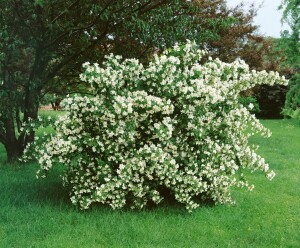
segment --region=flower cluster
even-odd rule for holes
[[[177,45],[158,56],[146,67],[133,58],[124,60],[119,56],[108,56],[102,66],[88,63],[83,64],[85,71],[79,78],[90,84],[95,97],[77,96],[64,100],[64,107],[68,113],[58,120],[55,126],[56,134],[41,146],[36,148],[36,156],[41,167],[38,175],[44,175],[54,165],[58,163],[63,164],[66,169],[63,176],[64,182],[71,186],[71,201],[84,209],[96,202],[108,204],[113,208],[121,208],[128,205],[134,208],[143,208],[149,201],[157,204],[163,200],[166,191],[190,211],[198,207],[203,200],[211,200],[217,203],[233,203],[230,193],[231,186],[253,188],[243,175],[244,169],[263,171],[270,180],[274,175],[265,160],[255,152],[256,148],[248,144],[248,138],[256,132],[268,137],[270,133],[249,111],[252,106],[245,108],[238,101],[240,92],[259,84],[287,84],[286,80],[273,72],[258,72],[250,69],[244,61],[238,60],[232,63],[224,63],[217,59],[205,58],[205,52],[201,50],[192,42],[188,41],[184,46]]]

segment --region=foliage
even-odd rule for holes
[[[281,39],[276,39],[269,37],[255,37],[250,40],[241,55],[251,67],[260,70],[273,71],[277,71],[288,78],[292,72],[291,67],[285,64],[286,60],[286,56],[284,52],[284,48],[279,45],[281,43]],[[260,118],[273,118],[283,118],[281,113],[284,106],[286,93],[288,90],[287,86],[281,86],[276,85],[270,86],[265,85],[261,85],[242,93],[243,95],[255,97],[259,105],[261,111],[256,115]]]
[[[227,8],[225,0],[195,0],[191,1],[179,0],[136,1],[132,0],[120,1],[112,1],[108,0],[97,2],[91,0],[85,1],[83,5],[78,0],[35,1],[6,0],[0,2],[0,58],[1,62],[0,71],[0,82],[5,82],[0,87],[0,99],[7,104],[0,109],[3,118],[0,118],[0,141],[5,145],[9,160],[14,160],[22,153],[25,145],[33,140],[34,132],[25,135],[16,128],[16,122],[18,127],[30,119],[37,119],[39,104],[48,93],[65,96],[70,93],[80,92],[88,90],[86,84],[79,84],[78,75],[84,60],[102,62],[104,55],[109,53],[120,54],[127,58],[132,57],[139,58],[144,65],[154,53],[160,53],[163,49],[188,38],[195,40],[214,57],[218,57],[227,62],[231,62],[237,57],[244,59],[252,68],[259,69],[260,59],[267,47],[261,45],[260,36],[254,35],[256,28],[251,22],[255,13],[253,6],[247,13],[241,6],[231,9]]]
[[[37,146],[35,155],[41,167],[40,176],[44,176],[57,162],[65,165],[64,181],[72,187],[71,201],[86,210],[94,202],[108,203],[112,208],[122,208],[126,203],[132,207],[141,208],[151,201],[157,204],[163,199],[162,192],[167,191],[179,202],[184,204],[189,211],[198,207],[202,200],[211,200],[216,203],[232,203],[230,188],[234,186],[253,188],[243,175],[243,169],[264,171],[269,179],[273,179],[274,173],[260,156],[256,154],[255,147],[248,146],[248,139],[252,134],[259,132],[266,136],[270,134],[249,111],[238,102],[239,93],[257,84],[287,83],[276,72],[255,72],[240,59],[230,64],[222,62],[218,59],[203,59],[205,52],[198,49],[195,43],[188,42],[182,46],[176,45],[159,56],[155,56],[153,61],[145,68],[136,59],[123,59],[119,56],[109,55],[101,68],[98,64],[84,63],[85,72],[81,75],[81,79],[91,84],[95,97],[74,97],[65,100],[66,115],[58,120],[55,126],[57,134],[41,145]],[[244,133],[247,128],[251,129],[251,133]]]
[[[289,59],[287,61],[291,64],[295,66],[299,69],[300,67],[300,20],[300,2],[297,0],[282,0],[282,4],[279,8],[283,9],[283,14],[282,21],[287,23],[290,27],[292,31],[283,31],[282,36],[283,40],[286,45],[286,54],[288,58]]]
[[[241,58],[249,65],[251,69],[271,71],[277,71],[282,75],[288,76],[289,71],[288,68],[281,66],[286,59],[286,57],[283,52],[284,48],[279,48],[277,45],[277,40],[270,37],[265,37],[259,34],[258,27],[253,24],[253,18],[256,16],[257,10],[254,5],[250,5],[245,12],[244,4],[242,4],[232,9],[224,8],[220,11],[220,15],[226,16],[228,15],[233,17],[235,21],[233,25],[228,29],[220,29],[218,33],[220,39],[213,40],[207,45],[213,57],[219,57],[222,61],[231,62],[237,58]],[[284,104],[286,89],[285,87],[272,86],[256,86],[255,89],[250,89],[245,92],[242,92],[241,97],[255,97],[261,110],[259,114],[259,118],[282,118],[281,112]]]
[[[277,71],[281,74],[289,78],[292,71],[291,67],[285,64],[286,58],[284,51],[284,48],[278,45],[281,41],[281,39],[276,39],[268,37],[267,38],[259,37],[254,38],[256,39],[251,39],[242,53],[242,58],[247,58],[245,62],[248,62],[251,67],[260,70],[273,71]],[[261,85],[242,93],[244,94],[242,95],[255,97],[257,101],[261,110],[257,116],[260,118],[282,118],[281,112],[284,106],[286,92],[288,91],[287,86],[281,86],[275,85],[271,86]]]
[[[217,26],[224,28],[228,21],[225,19],[195,17],[195,13],[209,13],[210,7],[203,9],[201,4],[196,1],[175,0],[139,1],[132,0],[120,1],[103,0],[99,1],[88,0],[83,3],[75,0],[37,1],[23,0],[0,1],[0,99],[0,142],[4,144],[7,151],[8,160],[13,161],[22,153],[26,144],[33,141],[35,133],[26,134],[20,131],[20,126],[32,119],[37,119],[39,106],[42,96],[49,92],[63,94],[70,91],[73,93],[82,89],[77,82],[83,60],[101,61],[105,54],[116,51],[120,52],[127,57],[132,56],[146,58],[150,52],[168,46],[176,41],[191,38],[202,42],[216,37]],[[204,26],[200,27],[198,19]]]
[[[257,115],[258,118],[269,119],[279,119],[283,117],[281,113],[284,107],[285,99],[286,94],[289,88],[285,85],[272,85],[274,86],[266,85],[261,85],[252,89],[253,93],[259,104],[261,110]]]
[[[220,10],[217,14],[224,18],[228,16],[232,17],[233,22],[229,29],[222,29],[218,30],[219,39],[215,39],[209,42],[208,43],[207,47],[210,52],[212,57],[217,57],[226,62],[233,62],[238,57],[246,61],[249,66],[254,69],[262,70],[263,58],[265,54],[269,51],[268,41],[262,36],[257,33],[258,27],[253,24],[253,20],[256,15],[257,9],[252,5],[248,7],[246,12],[243,3],[231,9],[227,7],[225,1],[222,1],[222,6]]]
[[[300,108],[300,74],[296,74],[293,78],[289,80],[290,84],[290,90],[287,95],[286,99],[286,103],[285,108],[295,110],[298,108]]]
[[[283,114],[285,118],[300,119],[300,108],[299,108],[295,110],[289,109],[283,109],[282,114]]]
[[[283,113],[286,117],[293,118],[299,118],[300,116],[299,112],[300,108],[300,74],[296,74],[289,80],[290,84],[290,89],[287,94],[284,108]]]
[[[245,107],[249,107],[249,112],[252,114],[256,114],[260,112],[260,108],[258,103],[256,99],[257,98],[251,97],[239,97],[238,101]]]
[[[295,118],[299,118],[299,113],[300,93],[299,95],[300,83],[300,46],[300,2],[297,0],[283,0],[280,8],[284,10],[283,14],[282,21],[287,23],[290,27],[291,31],[284,31],[282,34],[282,39],[280,45],[284,50],[287,59],[285,63],[293,68],[292,76],[290,82],[290,89],[287,96],[284,108],[283,113],[286,117]]]

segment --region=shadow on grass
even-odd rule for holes
[[[179,215],[186,216],[188,213],[184,205],[177,202],[167,189],[161,189],[164,200],[158,205],[150,201],[147,204],[142,210],[132,209],[128,206],[119,210],[114,210],[106,204],[95,203],[87,210],[80,210],[79,207],[72,204],[69,196],[70,188],[62,186],[62,181],[60,175],[61,171],[60,169],[56,170],[54,169],[48,174],[46,178],[36,178],[36,172],[39,167],[35,164],[26,164],[28,165],[4,166],[0,166],[0,181],[3,182],[2,191],[0,191],[0,206],[8,206],[17,208],[30,206],[33,207],[37,207],[48,208],[79,212],[89,215],[95,213],[100,213],[110,214],[113,212],[119,214],[125,213],[131,215],[147,213],[153,213],[151,214],[162,213],[168,215]],[[215,205],[211,202],[201,202],[201,207],[208,209]]]
[[[52,175],[48,178],[42,179],[37,179],[35,175],[36,171],[36,167],[31,165],[21,167],[19,166],[10,167],[4,168],[6,167],[1,166],[0,171],[1,176],[0,177],[1,184],[0,199],[0,205],[15,207],[19,207],[29,205],[58,207],[62,207],[66,208],[72,206],[69,197],[68,188],[63,187],[62,182],[59,175]]]
[[[70,200],[69,193],[69,188],[63,186],[61,181],[58,177],[54,179],[52,175],[51,178],[39,179],[35,181],[30,181],[14,182],[9,185],[9,192],[6,192],[6,195],[14,195],[8,199],[8,205],[18,208],[26,206],[32,206],[49,208],[79,212],[88,215],[92,215],[101,212],[101,213],[110,214],[114,213],[119,214],[126,214],[135,215],[152,213],[150,214],[164,214],[167,216],[188,216],[190,215],[183,204],[177,202],[174,197],[167,194],[164,195],[164,200],[158,205],[150,201],[147,204],[143,209],[131,209],[127,204],[124,208],[113,210],[108,204],[93,203],[88,210],[82,210],[77,206],[73,205]],[[201,202],[200,205],[202,209],[209,209],[216,205],[211,202]]]
[[[14,183],[9,186],[9,191],[11,191],[13,195],[10,202],[14,204],[12,205],[18,206],[26,204],[36,204],[43,205],[45,204],[53,206],[69,205],[70,203],[67,190],[59,182],[45,183],[30,183],[22,182],[20,183]]]

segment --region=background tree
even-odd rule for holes
[[[200,0],[192,2],[197,8],[189,12],[197,27],[193,37],[197,37],[197,32],[201,34],[200,44],[203,49],[207,49],[212,57],[218,57],[224,61],[231,62],[238,58],[245,60],[253,69],[262,70],[280,70],[284,74],[287,72],[279,68],[279,64],[284,60],[281,49],[275,49],[274,39],[270,38],[264,37],[258,33],[258,27],[252,23],[257,11],[253,4],[245,11],[244,5],[239,5],[233,8],[228,8],[225,0]],[[126,57],[137,57],[146,63],[148,57],[154,52],[160,52],[161,44],[158,46],[153,43],[153,37],[148,37],[147,42],[139,43],[139,39],[125,33],[120,36],[111,36],[109,40],[97,48],[109,53],[122,54]],[[286,86],[260,86],[246,92],[245,96],[253,95],[258,99],[261,106],[260,117],[281,117],[281,112],[285,100]],[[152,29],[154,25],[148,22],[143,19],[139,24],[134,24],[140,37],[147,37],[147,35],[143,34],[144,30]],[[174,33],[174,26],[168,27],[162,20],[157,19],[158,22],[156,26],[163,29],[155,35],[158,36],[162,33],[165,28],[171,28],[170,33]],[[180,42],[185,37],[178,35],[177,38]],[[55,87],[53,92],[58,93]],[[69,92],[69,87],[65,92]],[[63,89],[58,92],[64,92]]]
[[[283,51],[278,45],[278,39],[270,37],[255,37],[259,42],[253,42],[252,45],[253,49],[245,49],[245,52],[250,54],[252,58],[253,64],[256,64],[260,70],[273,71],[278,71],[279,73],[289,79],[291,73],[291,69],[288,65],[283,65],[286,60],[286,57]],[[259,118],[283,118],[282,112],[285,103],[286,95],[288,88],[287,86],[279,85],[275,85],[271,86],[267,85],[262,85],[253,88],[251,93],[257,100],[260,106],[261,111],[256,114]]]
[[[292,68],[289,85],[290,89],[287,95],[284,112],[285,115],[291,117],[300,117],[300,0],[283,0],[280,8],[283,9],[283,14],[282,21],[286,23],[290,26],[291,31],[286,30],[282,33],[282,37],[278,45],[283,49],[287,59],[284,64]]]
[[[210,50],[213,57],[218,57],[224,61],[231,62],[238,58],[245,60],[250,67],[257,70],[273,70],[278,71],[283,75],[287,75],[289,72],[286,67],[282,67],[280,66],[286,58],[282,51],[283,49],[278,48],[276,40],[270,37],[265,37],[259,34],[258,26],[254,25],[253,20],[257,13],[257,8],[253,5],[248,6],[245,12],[245,6],[241,4],[231,9],[227,7],[225,1],[222,1],[221,9],[217,14],[224,17],[232,17],[233,22],[229,29],[219,29],[218,36],[221,38],[213,40],[208,43],[208,49]],[[260,107],[260,112],[256,114],[258,117],[267,118],[282,118],[281,112],[284,105],[287,88],[288,87],[275,85],[273,86],[261,85],[243,92],[241,96],[247,98],[251,96],[251,101],[256,98]],[[247,103],[246,98],[242,102]]]
[[[282,32],[282,39],[280,45],[285,48],[285,52],[287,56],[287,59],[286,63],[288,63],[296,69],[300,68],[300,0],[282,0],[282,3],[279,8],[283,9],[283,13],[282,22],[287,23],[290,27],[291,31],[286,30]]]
[[[64,1],[60,0],[49,1],[43,0],[8,0],[0,2],[0,72],[1,78],[0,95],[1,99],[0,114],[0,140],[6,148],[8,160],[12,161],[21,155],[26,144],[32,141],[34,136],[34,131],[26,132],[21,128],[21,124],[37,118],[39,105],[41,97],[45,92],[57,87],[76,82],[83,62],[88,61],[101,61],[107,52],[115,52],[126,56],[145,57],[149,49],[159,49],[172,45],[176,41],[182,41],[186,39],[193,39],[200,43],[215,36],[215,30],[219,27],[223,27],[226,20],[217,18],[200,21],[206,23],[205,28],[198,24],[196,13],[207,12],[201,8],[201,3],[209,1],[159,0],[152,1],[148,0],[134,1],[136,0],[105,0],[100,1],[92,0],[85,1],[71,0]],[[211,26],[215,28],[207,28]]]
[[[81,92],[87,88],[78,82],[82,63],[88,61],[101,63],[105,54],[112,53],[119,54],[125,57],[137,57],[145,64],[153,52],[159,53],[163,48],[171,46],[176,42],[180,42],[190,39],[195,41],[210,52],[212,56],[219,57],[225,61],[231,62],[237,57],[244,59],[252,68],[261,69],[263,60],[264,40],[259,36],[255,34],[257,27],[252,23],[255,12],[253,5],[250,11],[245,12],[241,6],[231,9],[227,7],[225,0],[158,0],[152,1],[148,0],[134,1],[106,0],[102,1],[90,0],[86,1],[70,0],[65,1],[59,0],[52,1],[38,0],[33,1],[25,0],[9,0],[0,2],[0,73],[1,77],[0,96],[1,100],[0,111],[0,140],[5,146],[7,152],[8,160],[12,161],[21,155],[26,144],[32,141],[34,136],[34,131],[26,132],[22,129],[21,125],[37,118],[39,105],[43,96],[50,92],[63,95],[67,93]]]

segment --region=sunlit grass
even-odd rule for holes
[[[47,118],[50,117],[55,120],[60,116],[66,113],[66,111],[58,110],[60,111],[48,110],[41,110],[43,111],[39,111],[39,116],[43,118]]]
[[[300,149],[300,124],[291,120],[269,120],[261,122],[272,130],[273,136],[268,139],[253,137],[250,141],[260,145],[259,153],[269,162],[271,167],[277,174],[273,181],[269,182],[261,173],[250,174],[249,178],[256,186],[254,192],[247,192],[243,190],[234,190],[233,195],[237,202],[236,206],[204,206],[189,215],[183,207],[176,205],[169,206],[165,205],[141,211],[114,211],[107,207],[96,207],[87,211],[80,211],[69,202],[67,189],[61,187],[61,182],[57,171],[52,171],[46,179],[37,180],[35,174],[38,167],[35,163],[10,167],[4,163],[5,158],[3,148],[0,149],[0,247],[300,247]]]

